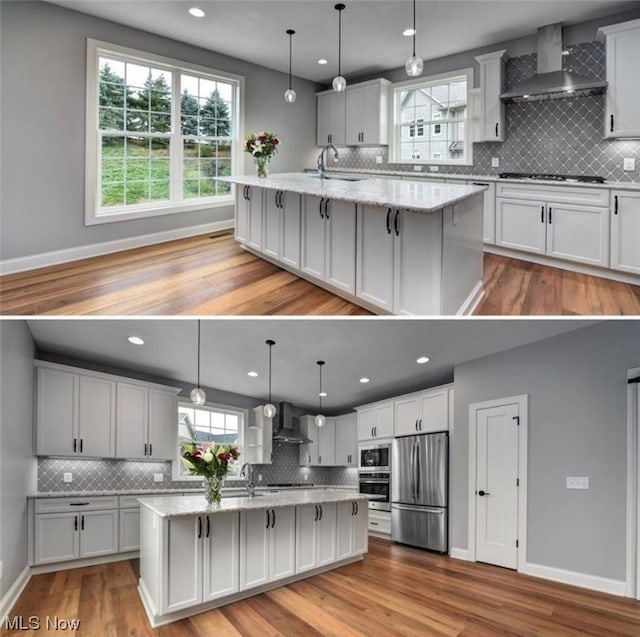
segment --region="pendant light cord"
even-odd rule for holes
[[[272,380],[272,345],[273,344],[269,343],[269,404],[271,404],[272,388],[272,384],[271,386]]]
[[[338,50],[339,54],[338,59],[338,76],[341,76],[341,17],[342,9],[340,9],[339,12],[339,43]]]
[[[325,363],[323,362],[325,361],[318,361],[317,364],[319,368],[319,413],[323,412],[322,411],[322,368]]]
[[[290,41],[289,44],[289,91],[292,87],[292,37],[295,31],[291,29],[288,29],[287,32]]]
[[[416,41],[416,0],[413,0],[413,57],[417,56],[416,55],[416,49],[415,45]]]
[[[200,325],[201,321],[199,319],[198,321],[198,347],[197,368],[197,385],[199,389],[200,387],[200,344],[201,340],[200,331]]]

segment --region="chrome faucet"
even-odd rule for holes
[[[322,180],[325,176],[325,171],[324,154],[327,149],[333,149],[335,158],[336,160],[340,157],[336,148],[333,144],[327,144],[321,151],[318,157],[317,162],[317,166],[318,174]]]
[[[240,475],[245,478],[245,487],[248,491],[249,497],[254,497],[255,493],[254,470],[252,464],[248,463],[244,463],[241,469]]]

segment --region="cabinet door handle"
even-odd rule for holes
[[[321,521],[323,516],[323,509],[322,505],[319,505],[320,516],[319,517],[319,521]]]
[[[332,136],[330,133],[327,137],[327,142],[330,143],[332,142]]]
[[[200,516],[198,516],[198,539],[202,538],[202,517]]]
[[[149,443],[149,455],[151,458],[152,454],[152,443]]]
[[[487,186],[488,188],[489,184],[488,183],[474,182],[472,182],[472,185],[481,186]]]
[[[84,530],[85,526],[85,517],[83,514],[81,517],[81,530]]]
[[[391,234],[390,219],[391,211],[392,213],[391,208],[388,208],[387,210],[386,221],[386,229],[388,234]]]
[[[266,510],[266,529],[269,529],[270,525],[270,514],[269,510]]]
[[[74,530],[77,531],[78,529],[78,515],[74,516]]]
[[[251,193],[250,186],[247,186],[247,200],[250,201],[251,199]]]
[[[273,509],[271,510],[272,514],[272,521],[271,528],[274,528],[276,523],[276,517],[275,510]]]
[[[364,144],[365,138],[365,134],[363,131],[361,134],[361,140]]]
[[[315,509],[315,515],[314,522],[317,522],[319,513],[317,505],[314,505]]]
[[[80,443],[79,450],[80,448],[80,453],[83,453],[83,440],[84,439],[80,438]]]
[[[612,113],[610,116],[610,132],[614,132],[614,116]]]
[[[70,503],[69,506],[87,506],[91,503],[87,502],[81,502],[77,503]]]
[[[545,212],[545,208],[543,204],[541,207],[541,223],[544,223],[545,219],[544,212]]]
[[[359,511],[359,503],[357,502],[355,502],[356,510],[355,515],[358,515]]]
[[[147,443],[144,443],[144,455],[147,456],[148,454],[148,447]]]
[[[499,137],[499,123],[496,123],[495,128],[495,136],[496,138]]]
[[[399,236],[398,220],[399,214],[400,211],[398,210],[397,209],[394,218],[394,228],[396,236]]]
[[[318,464],[321,464],[321,457],[319,454],[318,459]]]
[[[206,537],[209,538],[210,536],[210,520],[209,516],[206,516]]]
[[[548,212],[548,219],[550,225],[552,222],[552,207],[549,207]]]
[[[75,438],[73,438],[73,452],[76,453],[77,451],[77,439]]]
[[[619,206],[618,197],[616,194],[614,197],[614,214],[617,215],[619,211]]]
[[[352,516],[354,515],[355,507],[355,502],[352,502],[351,514]]]
[[[418,431],[418,421],[417,418],[414,424],[415,431]]]
[[[324,218],[322,209],[323,207],[324,199],[323,197],[320,201],[319,206],[319,211],[321,218]]]
[[[329,219],[328,205],[330,201],[328,198],[325,200],[324,207],[325,219]]]
[[[419,430],[422,431],[422,419],[419,419]]]
[[[373,427],[371,427],[371,437],[373,438],[374,436],[373,431]]]
[[[311,461],[311,457],[309,452],[308,457],[308,462],[310,465]]]

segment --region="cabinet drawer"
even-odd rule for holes
[[[84,511],[95,510],[116,509],[118,505],[118,496],[95,496],[93,497],[67,497],[44,498],[36,500],[34,509],[36,514],[49,513],[75,512]]]
[[[391,515],[389,512],[369,510],[368,525],[368,530],[376,533],[389,534],[391,533]]]
[[[546,202],[571,203],[569,204],[609,207],[609,191],[603,188],[599,189],[583,187],[550,186],[504,183],[498,183],[496,189],[496,196],[500,197],[541,201]]]
[[[119,506],[120,509],[127,508],[138,508],[140,505],[137,498],[146,497],[152,497],[154,494],[143,494],[138,494],[122,495],[118,496]]]

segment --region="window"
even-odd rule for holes
[[[390,159],[392,163],[415,162],[417,158],[423,163],[462,164],[472,164],[472,148],[471,141],[465,133],[467,121],[469,117],[468,100],[468,90],[473,81],[472,68],[459,72],[404,82],[392,86],[393,104],[393,121]]]
[[[233,175],[240,153],[241,126],[238,117],[242,78],[111,45],[88,40],[87,115],[87,181],[86,223],[91,224],[228,205],[233,202],[230,184],[215,181],[215,177]]]
[[[176,462],[174,464],[174,479],[185,480],[200,480],[200,477],[191,475],[182,464],[180,460],[180,444],[185,443],[191,443],[202,444],[214,442],[218,444],[232,444],[237,446],[242,455],[242,431],[247,413],[240,409],[218,405],[194,406],[191,402],[178,402],[178,434]],[[237,475],[241,465],[241,461],[231,468],[228,475]]]

